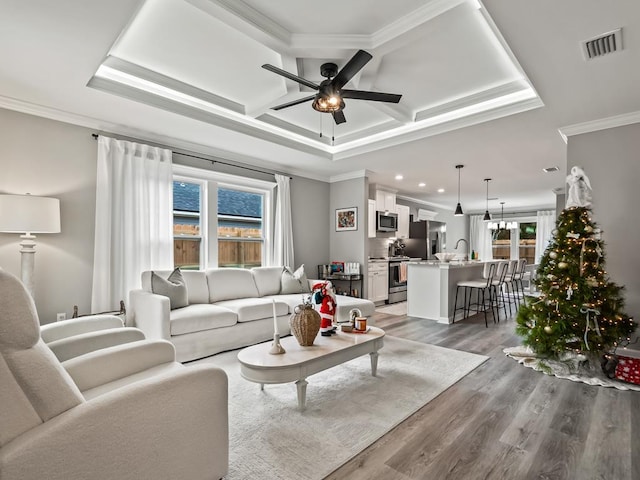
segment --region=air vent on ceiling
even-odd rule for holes
[[[543,170],[545,173],[549,173],[558,171],[560,169],[556,166],[551,166],[553,167],[549,167],[543,168]]]
[[[582,42],[583,53],[586,60],[588,60],[606,55],[607,54],[622,50],[622,41],[621,28],[618,29],[598,36],[598,37]]]

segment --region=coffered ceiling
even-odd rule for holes
[[[632,0],[618,0],[605,8],[598,0],[537,0],[406,0],[398,3],[381,0],[325,0],[321,3],[296,0],[113,0],[105,3],[94,0],[29,1],[2,0],[0,54],[7,60],[0,72],[0,106],[206,153],[320,179],[343,178],[368,170],[371,181],[399,190],[399,194],[447,207],[456,205],[457,164],[462,164],[462,203],[466,211],[485,211],[485,178],[492,178],[490,196],[505,201],[505,210],[555,205],[554,188],[563,187],[566,145],[559,130],[570,134],[639,120],[640,101],[636,87],[639,79],[640,7]],[[360,48],[374,56],[344,88],[402,94],[398,105],[345,98],[345,123],[336,125],[330,115],[313,110],[310,101],[276,111],[273,106],[313,95],[315,91],[260,67],[267,63],[319,84],[321,63],[334,62],[341,69]],[[585,61],[580,42],[622,26],[623,49],[606,57]],[[541,168],[558,165],[559,172],[545,175]]]

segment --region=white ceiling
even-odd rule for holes
[[[603,3],[599,0],[484,0],[406,0],[400,3],[383,0],[324,0],[320,10],[315,3],[296,0],[163,0],[98,2],[94,0],[1,0],[0,31],[0,106],[83,125],[321,179],[344,178],[355,172],[370,171],[370,181],[397,189],[400,194],[453,209],[457,200],[457,164],[462,164],[461,201],[465,212],[485,211],[485,178],[490,177],[490,210],[497,211],[502,200],[506,211],[556,205],[552,189],[564,186],[566,145],[559,130],[570,135],[640,120],[640,1],[625,0]],[[259,67],[266,62],[319,84],[321,63],[332,61],[341,68],[359,48],[370,52],[374,58],[344,87],[403,94],[399,105],[345,99],[346,124],[334,126],[331,116],[314,111],[309,102],[275,112],[270,107],[312,94],[311,90]],[[623,51],[586,62],[582,54],[581,42],[622,26]],[[545,174],[541,168],[558,165],[560,172]],[[333,12],[329,21],[318,20],[319,12]]]

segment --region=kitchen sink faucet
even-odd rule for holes
[[[466,253],[467,258],[468,258],[469,246],[468,242],[465,238],[461,238],[457,240],[457,241],[454,248],[457,250],[458,247],[460,242],[464,242],[465,243],[467,248]]]

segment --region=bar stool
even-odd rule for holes
[[[524,291],[523,280],[528,272],[525,272],[527,263],[526,259],[519,259],[517,267],[515,273],[511,277],[511,282],[514,287],[515,285],[515,293],[518,304],[518,308],[521,304],[521,300],[524,301]]]
[[[507,318],[506,305],[508,302],[505,301],[504,293],[506,286],[506,276],[510,262],[506,261],[499,261],[497,267],[494,279],[492,283],[494,291],[493,299],[495,303],[498,323],[499,323],[499,311],[502,306],[505,314],[505,319]],[[511,315],[511,306],[509,301],[509,315]]]
[[[464,300],[462,308],[463,312],[463,319],[468,317],[472,306],[476,306],[474,313],[484,312],[485,322],[485,326],[488,327],[487,310],[487,293],[488,295],[488,306],[491,310],[494,322],[496,321],[493,312],[493,307],[494,303],[492,297],[493,284],[497,266],[496,262],[487,262],[485,265],[485,274],[483,279],[461,281],[457,283],[456,294],[454,302],[454,308],[453,323],[455,323],[456,313],[458,309],[458,293],[460,288],[463,288]],[[470,303],[474,289],[476,292],[476,303],[472,305]],[[482,303],[480,303],[480,295],[482,298]]]
[[[505,278],[504,286],[509,303],[510,312],[511,314],[511,304],[513,304],[517,312],[516,304],[517,300],[515,293],[515,274],[517,273],[519,261],[517,260],[510,260],[508,263],[508,267]]]

